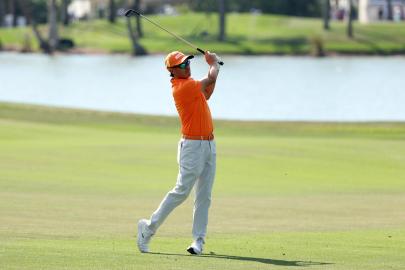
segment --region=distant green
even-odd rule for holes
[[[331,31],[323,31],[321,18],[304,18],[270,15],[239,14],[235,13],[227,14],[227,41],[222,43],[217,41],[218,25],[218,18],[216,14],[192,13],[187,13],[179,16],[161,16],[153,15],[149,17],[172,31],[201,47],[213,51],[224,54],[309,54],[313,53],[317,44],[321,44],[327,54],[405,54],[405,23],[378,23],[366,25],[354,23],[354,39],[349,39],[346,35],[346,22],[331,21]],[[105,20],[99,20],[84,22],[76,22],[67,28],[61,27],[61,36],[70,38],[74,40],[79,50],[87,52],[131,53],[131,45],[128,37],[124,19],[120,19],[116,24],[110,24]],[[188,47],[146,21],[142,21],[145,37],[141,39],[141,43],[151,53],[165,53],[171,50],[178,49],[188,52],[193,51]],[[4,29],[0,30],[0,39],[5,47],[17,49],[21,47],[27,33],[31,38],[32,47],[36,50],[38,49],[31,30],[26,28],[14,29]],[[43,27],[44,35],[47,27]]]
[[[209,232],[204,257],[188,256],[185,249],[190,242],[192,203],[191,198],[173,212],[151,243],[152,254],[141,254],[136,250],[135,237],[137,219],[150,216],[165,194],[175,183],[177,172],[176,154],[179,135],[179,124],[177,118],[113,113],[0,103],[0,269],[202,269],[293,269],[358,270],[405,269],[405,123],[319,123],[215,121],[218,165],[209,225]]]

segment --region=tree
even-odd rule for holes
[[[52,52],[53,51],[57,48],[59,41],[58,29],[57,20],[57,11],[56,0],[49,0],[48,7],[48,14],[49,34],[49,44],[51,48]]]
[[[6,6],[5,5],[5,1],[0,0],[0,26],[1,28],[4,24],[5,10]]]
[[[313,17],[321,17],[322,13],[321,4],[319,4],[325,0],[227,0],[227,11],[248,12],[252,9],[258,9],[265,13],[280,14],[296,16]],[[216,12],[217,8],[216,4],[222,0],[189,0],[190,6],[194,11]]]
[[[111,23],[115,23],[116,21],[116,4],[115,0],[110,0],[109,3],[109,22]]]
[[[139,36],[137,31],[135,30],[134,29],[132,25],[131,20],[132,17],[126,17],[128,33],[132,44],[132,55],[136,56],[139,55],[146,55],[147,53],[146,49],[139,43]]]
[[[21,8],[24,15],[28,21],[31,21],[32,29],[38,42],[41,49],[44,53],[51,54],[57,49],[59,42],[58,30],[57,19],[57,13],[56,0],[44,0],[48,2],[47,8],[48,10],[49,38],[47,39],[43,38],[42,33],[39,31],[36,16],[33,10],[37,7],[33,5],[38,3],[28,0],[16,0]],[[42,4],[38,5],[46,9],[46,6],[42,6]]]
[[[62,23],[66,26],[69,25],[70,21],[69,15],[68,12],[68,7],[71,1],[69,0],[62,0],[62,10],[61,19]]]
[[[221,41],[225,41],[226,37],[225,26],[226,28],[226,0],[218,0],[219,8],[219,33],[218,40]]]
[[[392,4],[392,0],[387,0],[388,17],[388,20],[392,21],[393,19],[393,11]]]
[[[323,22],[324,22],[323,26],[325,30],[329,30],[330,28],[330,15],[331,9],[330,4],[330,0],[323,0]]]
[[[45,54],[46,53],[50,54],[52,53],[51,48],[49,45],[48,41],[43,38],[39,30],[38,29],[36,20],[33,16],[33,10],[32,12],[33,7],[31,1],[27,0],[17,0],[22,9],[22,11],[27,20],[31,21],[32,29],[39,44],[39,46]]]
[[[28,7],[29,7],[32,18],[37,24],[46,24],[48,21],[48,0],[27,0],[21,1],[17,0],[17,1],[22,2],[26,2]],[[24,12],[23,13],[29,22],[30,18],[26,16]],[[22,5],[20,2],[20,6]]]
[[[349,6],[348,21],[347,34],[349,38],[353,38],[353,25],[354,9],[353,0],[349,0]]]
[[[9,14],[12,14],[13,17],[12,26],[15,27],[17,26],[17,2],[13,0],[9,0]]]
[[[139,38],[143,37],[143,33],[142,29],[141,18],[140,16],[136,16],[136,25],[137,33]],[[134,0],[134,8],[136,11],[140,11],[141,0]]]

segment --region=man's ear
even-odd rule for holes
[[[174,77],[173,70],[173,68],[167,68],[170,73],[170,77]]]

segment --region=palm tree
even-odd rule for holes
[[[353,38],[353,14],[354,9],[353,0],[349,0],[349,8],[348,19],[348,23],[347,34],[349,38]]]
[[[62,3],[62,13],[61,20],[65,26],[69,25],[70,21],[69,15],[68,12],[68,7],[71,1],[69,0],[63,0]]]
[[[33,31],[38,42],[40,47],[44,53],[51,54],[53,53],[53,49],[50,45],[49,41],[43,38],[41,33],[38,29],[38,27],[32,13],[32,5],[31,1],[27,0],[17,0],[18,3],[21,8],[24,15],[27,19],[27,20],[31,22],[32,28]]]
[[[57,48],[59,41],[58,29],[57,20],[57,11],[56,0],[49,0],[48,5],[48,14],[49,34],[49,44],[51,48],[52,52],[53,51]]]
[[[5,7],[6,9],[5,3],[4,1],[0,1],[0,26],[1,28],[4,24],[5,11]]]
[[[323,12],[323,16],[324,28],[325,30],[329,30],[330,28],[330,23],[329,25],[330,19],[330,15],[331,9],[330,4],[330,0],[324,0]]]
[[[388,20],[392,21],[393,19],[393,15],[392,4],[392,0],[387,0],[388,17]]]
[[[136,56],[137,55],[146,55],[147,53],[146,49],[139,43],[139,36],[137,31],[135,30],[134,29],[131,22],[131,17],[126,17],[128,33],[132,44],[132,55]]]
[[[226,25],[226,0],[218,0],[219,8],[219,33],[218,40],[220,41],[224,41],[226,38],[226,33],[225,29]]]
[[[116,21],[116,4],[115,0],[110,0],[109,3],[109,19],[110,23],[115,23]]]
[[[13,15],[13,19],[12,26],[15,27],[17,26],[17,2],[13,0],[9,0],[9,4],[8,5],[9,9],[9,13]]]
[[[140,16],[136,16],[136,25],[137,33],[139,38],[143,37],[143,34],[141,22],[141,18]],[[140,11],[141,0],[134,0],[134,8],[136,11]]]

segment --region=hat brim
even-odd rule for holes
[[[179,65],[185,61],[189,59],[193,59],[194,57],[194,55],[186,55],[181,58],[179,60],[176,64],[170,67],[167,68],[172,68],[177,66]]]

